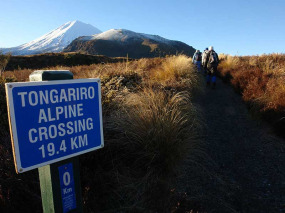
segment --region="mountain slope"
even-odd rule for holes
[[[71,42],[75,39],[80,36],[84,36],[96,34],[102,32],[96,28],[89,24],[84,23],[79,21],[71,21],[73,22],[68,22],[62,25],[56,29],[44,35],[39,38],[25,44],[21,45],[17,47],[1,49],[5,53],[10,52],[14,55],[25,55],[42,53],[51,52],[60,52]]]
[[[152,57],[156,57],[168,55],[173,55],[181,53],[192,56],[195,51],[194,48],[184,43],[179,41],[169,40],[159,36],[133,32],[133,31],[122,29],[112,29],[105,32],[91,36],[86,36],[80,37],[76,39],[67,46],[63,51],[66,52],[82,52],[95,55],[104,55],[110,57],[124,57],[128,54],[129,57],[133,58]]]

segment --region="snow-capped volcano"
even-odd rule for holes
[[[103,32],[91,25],[78,21],[72,21],[66,23],[62,25],[56,29],[44,35],[39,38],[32,41],[24,44],[17,47],[1,49],[5,53],[10,52],[14,55],[27,55],[40,53],[53,52],[60,52],[76,38],[82,36],[88,36],[96,34]]]
[[[110,29],[110,30],[103,32],[102,33],[90,36],[85,36],[78,39],[81,40],[86,40],[84,41],[93,40],[109,40],[125,42],[131,39],[149,39],[160,42],[164,43],[168,43],[172,41],[171,40],[163,38],[163,37],[157,35],[153,35],[141,33],[139,33],[124,29]]]

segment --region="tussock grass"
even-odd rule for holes
[[[235,56],[227,55],[223,54],[219,54],[219,59],[220,59],[222,63],[220,63],[219,68],[221,68],[223,70],[232,70],[238,67],[240,62],[239,57]]]
[[[194,126],[195,116],[195,109],[191,104],[189,94],[182,92],[171,95],[164,91],[155,91],[148,88],[137,94],[130,94],[127,98],[124,108],[127,118],[120,123],[127,131],[126,133],[131,143],[142,148],[138,150],[145,150],[144,157],[143,158],[147,157],[141,165],[147,165],[153,163],[157,166],[153,168],[155,172],[164,176],[165,174],[174,173],[178,163],[183,159],[184,159],[188,152],[187,148],[189,144],[186,140],[191,132],[190,124]],[[157,154],[157,150],[163,151]],[[162,167],[161,163],[165,163]]]
[[[201,86],[199,78],[195,72],[190,58],[180,55],[163,58],[144,59],[113,63],[87,65],[67,67],[58,66],[46,68],[55,70],[64,69],[69,70],[74,73],[74,78],[100,78],[102,83],[102,95],[105,145],[104,149],[99,150],[94,153],[87,154],[81,157],[82,166],[81,170],[84,203],[86,212],[100,211],[113,212],[169,212],[172,204],[171,197],[173,193],[171,189],[184,162],[192,156],[199,152],[200,143],[197,139],[197,132],[200,122],[196,108],[191,102],[192,91],[199,90]],[[27,81],[29,74],[34,70],[28,69],[11,70],[4,73],[5,78],[14,78],[18,81]],[[0,186],[0,204],[4,202],[6,207],[11,207],[18,199],[9,200],[5,199]],[[33,189],[30,193],[37,197],[39,192]],[[6,163],[1,160],[0,170]],[[3,149],[0,143],[0,157]],[[5,94],[0,97],[4,101]],[[191,162],[196,161],[191,158]],[[14,180],[14,176],[10,178]]]
[[[156,70],[152,73],[154,81],[160,82],[161,84],[165,86],[170,85],[174,86],[177,85],[183,85],[186,87],[193,88],[197,88],[199,84],[199,79],[196,73],[195,72],[195,68],[191,62],[191,58],[188,57],[184,55],[180,55],[178,56],[170,56],[165,59],[162,63],[160,68]]]
[[[192,140],[197,133],[195,132],[198,125],[196,111],[190,100],[190,95],[186,92],[182,92],[174,94],[159,90],[154,90],[150,88],[146,88],[137,93],[132,93],[126,96],[126,100],[121,106],[122,111],[117,116],[117,122],[118,132],[124,132],[120,144],[124,147],[124,151],[129,156],[125,156],[127,164],[129,170],[128,174],[131,174],[131,183],[125,185],[123,188],[128,187],[130,190],[128,200],[132,200],[131,204],[137,201],[135,208],[143,209],[143,212],[154,210],[158,212],[168,212],[170,209],[171,188],[174,179],[180,170],[195,140]]]

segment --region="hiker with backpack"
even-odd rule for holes
[[[217,67],[219,63],[219,60],[218,55],[214,50],[213,46],[210,46],[208,51],[205,56],[205,63],[207,70],[207,77],[206,75],[207,86],[211,86],[210,85],[212,81],[212,88],[215,88],[216,84]]]
[[[192,60],[193,61],[191,62],[197,66],[197,69],[200,73],[201,69],[201,65],[202,55],[200,51],[201,50],[196,50],[196,51],[193,56]]]
[[[204,75],[207,75],[207,64],[205,63],[206,61],[206,56],[208,52],[208,48],[205,48],[205,49],[202,54],[202,66],[204,71]]]

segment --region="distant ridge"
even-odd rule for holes
[[[158,57],[162,56],[180,54],[184,54],[190,56],[194,54],[195,50],[193,47],[179,41],[169,40],[159,36],[133,32],[129,30],[123,29],[112,29],[105,32],[98,34],[90,36],[83,36],[76,39],[67,46],[63,51],[66,52],[80,52],[88,54],[97,55],[104,55],[110,57],[125,57],[128,53],[128,56],[132,58],[153,57]]]
[[[106,63],[113,63],[126,61],[126,58],[111,58],[104,56],[99,56],[89,55],[77,53],[43,53],[45,54],[40,54],[25,56],[11,56],[6,68],[7,71],[10,71],[22,69],[43,69],[48,67],[63,66],[75,66],[86,65]],[[130,60],[132,59],[127,59]]]
[[[69,44],[75,39],[80,36],[85,36],[97,34],[103,32],[92,25],[77,21],[71,21],[62,25],[56,29],[44,35],[39,38],[32,41],[16,47],[10,48],[5,48],[1,49],[3,53],[11,52],[13,56],[14,55],[27,55],[43,53],[52,52],[60,52]]]

